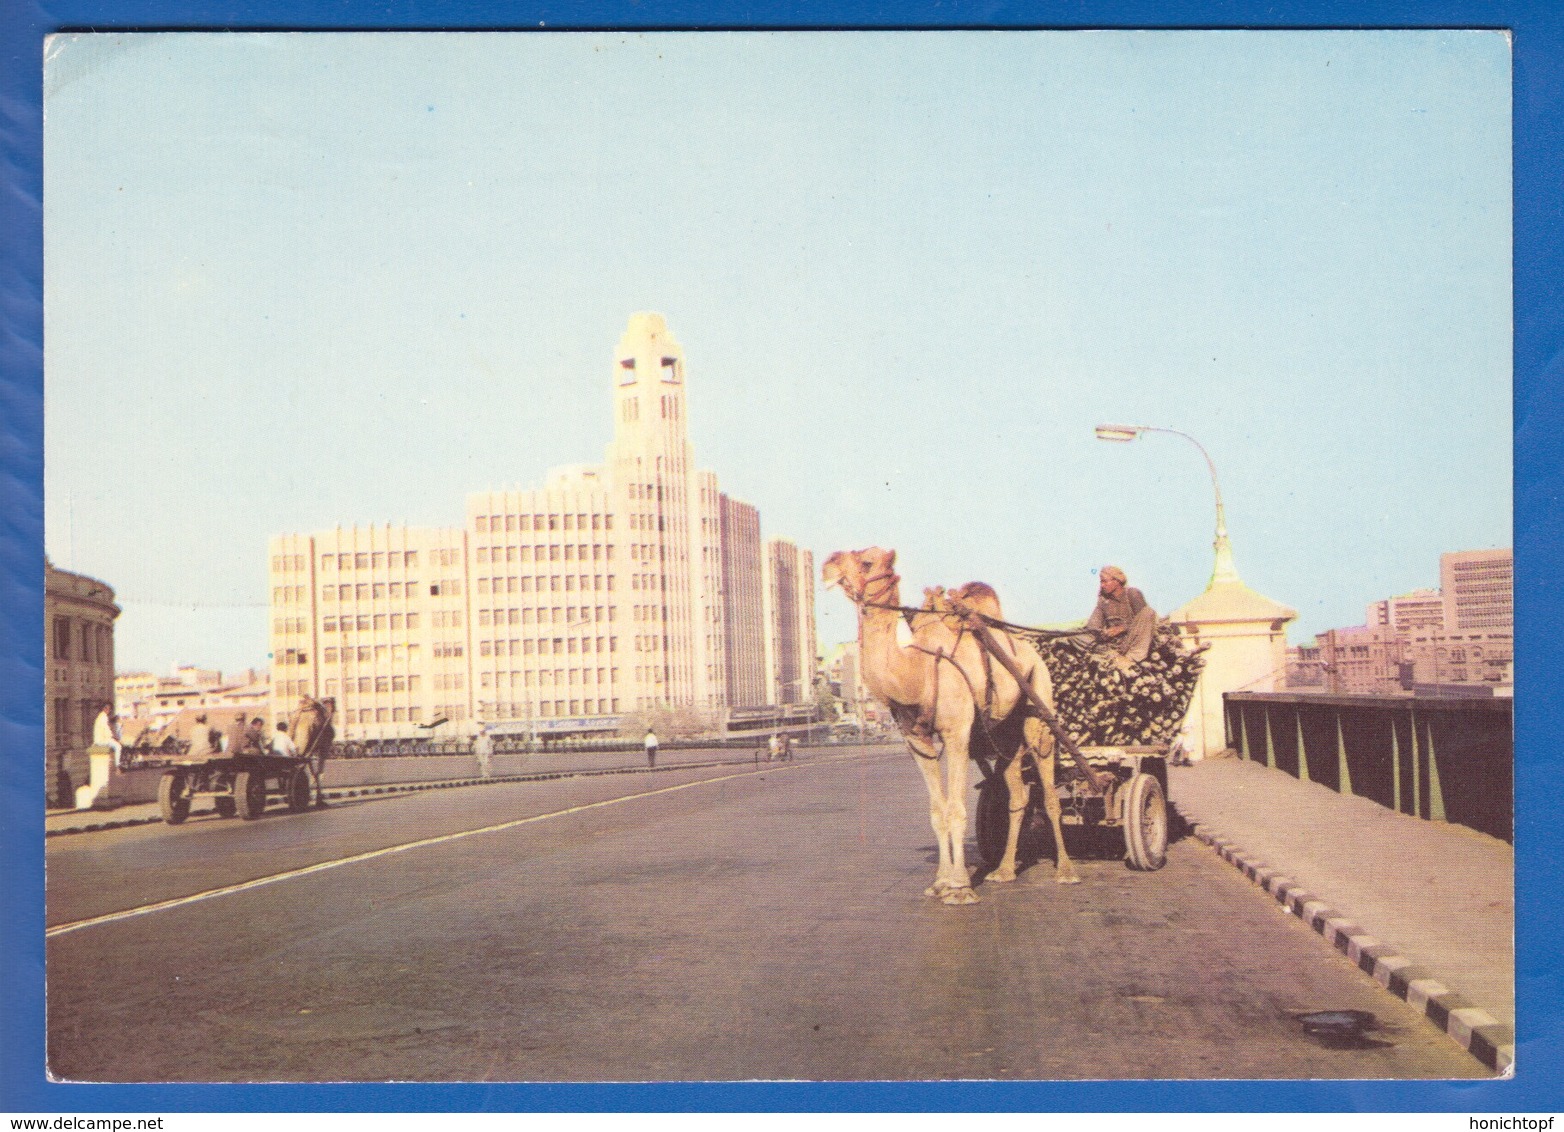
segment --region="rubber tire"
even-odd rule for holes
[[[264,773],[248,771],[242,771],[235,775],[234,786],[234,793],[240,817],[246,820],[254,820],[264,812],[266,805],[266,782]]]
[[[1124,791],[1124,808],[1122,817],[1128,861],[1131,867],[1143,871],[1156,871],[1166,864],[1169,825],[1166,801],[1160,782],[1150,774],[1141,773],[1133,776]]]
[[[164,822],[171,825],[181,824],[188,817],[190,809],[190,799],[184,792],[186,774],[179,770],[165,771],[159,781],[158,799],[161,815]]]
[[[217,813],[221,818],[233,818],[237,812],[237,802],[233,796],[226,795],[214,797],[214,806]]]
[[[975,816],[976,847],[983,863],[991,869],[997,867],[1003,858],[1008,836],[1009,812],[1009,793],[1003,777],[996,772],[980,784]]]
[[[286,781],[286,801],[289,811],[295,813],[303,812],[309,808],[311,799],[312,780],[308,770],[302,765],[293,769]]]

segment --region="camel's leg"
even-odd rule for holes
[[[1079,883],[1080,879],[1066,849],[1062,830],[1061,807],[1055,786],[1055,739],[1040,720],[1029,716],[1024,722],[1024,733],[1027,746],[1031,751],[1039,772],[1045,808],[1051,823],[1056,851],[1056,881],[1061,884]]]
[[[940,772],[939,751],[932,740],[913,732],[904,735],[918,767],[924,778],[929,797],[929,812],[931,825],[936,838],[939,860],[935,881],[925,892],[924,896],[943,896],[950,886],[951,867],[950,848],[950,832],[945,794]]]
[[[1014,881],[1017,875],[1016,864],[1020,832],[1029,799],[1029,786],[1023,779],[1025,747],[1005,767],[1004,775],[1007,791],[1009,818],[1006,848],[1001,862],[988,875],[988,881],[999,883]]]
[[[969,761],[968,736],[972,719],[968,720],[942,733],[945,767],[945,785],[944,796],[947,832],[950,847],[948,871],[944,875],[948,882],[942,900],[945,904],[968,904],[978,902],[978,897],[971,887],[970,877],[965,864],[964,851],[967,822],[966,798],[969,787]]]

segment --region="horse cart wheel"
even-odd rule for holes
[[[311,793],[311,781],[309,771],[303,765],[293,768],[286,781],[286,797],[288,809],[295,814],[309,809]]]
[[[267,798],[265,773],[254,771],[242,771],[235,775],[234,786],[234,794],[239,814],[244,820],[252,820],[260,816],[265,809]]]
[[[225,818],[233,818],[237,812],[237,804],[235,798],[231,796],[216,796],[214,800],[214,807],[219,816]]]
[[[1003,858],[1008,836],[1009,814],[1009,792],[1002,775],[996,772],[981,783],[976,811],[976,844],[981,859],[990,868],[996,868]]]
[[[1144,871],[1154,871],[1165,865],[1168,840],[1168,819],[1166,801],[1160,782],[1152,774],[1138,773],[1131,778],[1124,791],[1123,823],[1128,860],[1132,867]]]
[[[190,799],[185,790],[186,776],[183,770],[172,769],[164,772],[159,781],[158,795],[160,812],[165,824],[179,824],[187,819],[190,809]]]

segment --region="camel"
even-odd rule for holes
[[[1004,769],[1010,815],[1005,854],[987,879],[998,884],[1015,880],[1017,845],[1030,788],[1023,778],[1023,758],[1030,754],[1039,775],[1056,845],[1056,880],[1063,884],[1080,882],[1062,840],[1061,809],[1054,787],[1054,738],[1030,705],[1014,677],[987,656],[957,612],[957,602],[993,618],[1001,617],[997,594],[984,583],[970,583],[955,591],[927,590],[924,609],[910,616],[913,643],[903,647],[896,641],[896,623],[901,614],[895,551],[878,548],[833,553],[821,571],[826,587],[838,586],[858,608],[861,674],[871,694],[886,704],[924,776],[939,856],[935,881],[924,893],[952,905],[977,903],[964,860],[970,751],[975,723],[994,742],[996,759],[1013,752]],[[1001,631],[996,634],[1045,703],[1051,703],[1051,681],[1040,657],[1029,644]]]

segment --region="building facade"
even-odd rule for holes
[[[1289,650],[1289,688],[1353,694],[1397,694],[1420,690],[1474,688],[1501,692],[1513,684],[1513,551],[1507,548],[1446,553],[1440,557],[1441,589],[1421,590],[1375,602],[1366,607],[1365,625],[1332,630],[1318,636],[1314,647]]]
[[[110,587],[97,579],[58,569],[45,560],[45,721],[47,770],[53,776],[63,769],[78,785],[86,780],[86,749],[91,745],[94,723],[102,708],[115,702],[114,665],[114,623],[120,612]]]
[[[281,705],[303,694],[336,699],[340,734],[347,738],[390,738],[449,723],[462,732],[478,720],[560,730],[652,711],[688,709],[713,717],[725,707],[783,701],[769,657],[786,658],[807,694],[814,667],[812,556],[788,543],[787,617],[768,620],[767,557],[755,508],[721,493],[716,474],[696,468],[688,436],[684,352],[659,314],[633,315],[613,354],[614,430],[603,465],[553,468],[540,489],[472,493],[462,528],[381,527],[276,537],[271,544],[273,682]],[[789,635],[782,645],[768,644],[773,631]]]
[[[1445,605],[1445,627],[1448,632],[1458,633],[1476,630],[1497,631],[1513,634],[1513,549],[1498,549],[1455,552],[1441,555],[1440,564],[1441,590]]]

